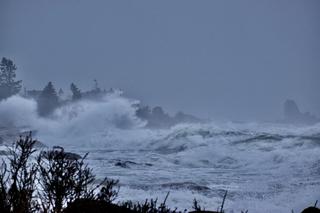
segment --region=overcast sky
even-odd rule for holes
[[[100,0],[0,0],[0,57],[5,56],[13,59],[19,68],[18,74],[27,88],[43,88],[48,81],[52,81],[58,87],[68,88],[72,81],[84,90],[92,88],[94,78],[98,79],[101,86],[106,88],[115,87],[122,88],[128,96],[138,98],[151,105],[161,105],[170,112],[181,110],[204,117],[223,118],[235,120],[248,119],[270,119],[281,115],[283,102],[288,98],[296,99],[302,111],[309,111],[320,115],[320,0],[311,0],[225,1],[132,1],[116,0],[112,1]]]

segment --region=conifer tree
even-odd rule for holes
[[[58,94],[60,97],[64,95],[64,92],[62,88],[60,88],[58,92]]]
[[[72,99],[73,101],[81,99],[82,96],[81,93],[80,89],[73,83],[70,85],[70,89],[72,93]]]
[[[59,105],[59,101],[58,96],[52,82],[49,82],[45,88],[43,90],[40,95],[38,99],[38,112],[40,116],[46,116],[52,113]]]
[[[7,98],[20,92],[21,88],[21,80],[19,81],[15,81],[16,75],[15,70],[16,72],[17,68],[13,61],[4,57],[3,57],[0,64],[0,100]]]
[[[98,82],[95,78],[94,80],[94,84],[93,91],[97,92],[95,93],[100,93],[101,91],[100,86],[99,88]]]

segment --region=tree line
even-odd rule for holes
[[[55,109],[62,105],[72,102],[78,101],[82,99],[93,99],[98,100],[108,93],[114,92],[112,88],[108,91],[99,87],[97,80],[94,80],[93,89],[84,92],[83,93],[75,83],[70,84],[71,97],[66,100],[62,100],[62,96],[64,95],[64,91],[60,88],[58,92],[51,81],[41,90],[25,90],[23,96],[27,98],[34,98],[37,102],[38,115],[45,117],[51,115]],[[178,123],[187,122],[201,122],[201,120],[191,115],[185,114],[181,112],[175,113],[177,115],[171,116],[162,109],[162,107],[158,106],[152,108],[138,104],[134,106],[136,109],[136,116],[147,121],[147,127],[152,128],[164,128],[172,126]],[[22,84],[22,80],[16,80],[16,72],[17,68],[13,61],[6,58],[2,58],[0,66],[0,101],[17,94],[21,92]]]
[[[65,101],[62,101],[60,97],[64,94],[63,90],[61,88],[58,92],[51,81],[50,81],[41,91],[33,90],[29,91],[25,90],[23,96],[30,98],[34,98],[37,102],[38,108],[38,112],[40,116],[47,116],[51,114],[56,108],[62,105]],[[0,64],[0,101],[8,98],[12,96],[20,93],[22,88],[22,80],[16,80],[16,73],[17,67],[12,60],[7,58],[3,57]],[[74,83],[70,83],[71,99],[66,101],[79,101],[82,97],[89,98],[95,98],[103,96],[107,91],[99,88],[97,80],[94,80],[94,89],[90,90],[83,93]]]

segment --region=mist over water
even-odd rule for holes
[[[81,134],[82,136],[87,134],[90,135],[95,132],[101,132],[110,129],[133,129],[145,126],[145,122],[136,117],[135,114],[136,109],[134,105],[139,102],[125,98],[122,98],[120,94],[114,93],[106,96],[100,100],[84,100],[70,103],[56,109],[50,117],[39,117],[37,110],[37,104],[35,100],[25,98],[18,96],[14,96],[0,102],[0,109],[2,124],[15,126],[17,127],[37,130],[41,136],[41,134],[55,135],[55,137],[67,134],[75,136]]]
[[[320,148],[320,123],[312,126],[299,126],[276,123],[234,123],[230,122],[218,123],[214,122],[186,124],[179,124],[167,129],[153,129],[145,128],[147,122],[135,117],[136,105],[139,101],[126,98],[118,93],[106,95],[102,100],[97,101],[83,100],[64,105],[56,110],[51,117],[45,118],[37,116],[37,105],[35,101],[18,96],[14,96],[0,102],[1,126],[15,126],[22,130],[35,130],[35,137],[49,147],[60,145],[70,151],[82,154],[89,152],[88,161],[99,178],[108,177],[120,179],[121,187],[119,201],[128,199],[143,201],[148,197],[163,198],[167,192],[171,192],[168,205],[191,209],[191,202],[194,197],[198,199],[202,205],[209,209],[219,206],[224,189],[229,191],[226,207],[227,212],[248,209],[252,212],[288,212],[292,209],[298,211],[320,198],[320,160],[319,156]]]
[[[208,210],[215,210],[221,203],[225,190],[229,192],[225,205],[226,213],[237,213],[247,209],[252,213],[275,212],[279,213],[298,212],[320,200],[320,71],[320,12],[320,0],[280,0],[258,1],[254,0],[204,1],[149,1],[57,0],[53,1],[33,0],[24,1],[0,0],[0,56],[7,59],[7,75],[0,75],[0,153],[22,133],[32,130],[34,137],[47,147],[62,146],[68,151],[83,155],[89,152],[87,161],[99,179],[106,177],[119,179],[121,186],[118,200],[144,201],[148,198],[158,198],[162,201],[169,190],[168,206],[191,209],[193,197]],[[120,90],[107,90],[103,88],[120,88],[127,93],[125,97]]]

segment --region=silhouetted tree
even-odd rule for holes
[[[38,159],[38,163],[40,175],[40,184],[42,187],[42,192],[40,192],[41,201],[45,209],[52,209],[56,213],[62,212],[63,208],[68,202],[72,202],[77,199],[84,198],[90,198],[90,199],[94,197],[94,189],[89,188],[95,179],[95,177],[92,173],[92,171],[84,162],[86,155],[80,159],[76,159],[72,157],[66,152],[64,152],[63,148],[57,148],[50,151],[41,153]]]
[[[2,166],[1,164],[2,169],[0,173],[0,212],[16,212],[23,213],[36,212],[38,208],[37,202],[33,199],[36,193],[35,194],[36,189],[35,184],[37,168],[35,163],[30,162],[31,155],[35,152],[34,146],[37,142],[31,138],[31,133],[24,138],[20,137],[20,138],[14,146],[14,147],[9,150],[8,162],[9,166],[7,164],[4,160]]]
[[[158,199],[153,199],[135,203],[131,201],[113,203],[118,194],[119,188],[117,180],[105,179],[100,185],[94,185],[95,177],[92,173],[92,171],[84,161],[85,157],[81,158],[75,157],[74,153],[67,152],[61,147],[57,147],[51,150],[40,152],[38,158],[34,158],[35,148],[37,141],[33,140],[31,134],[20,138],[9,150],[8,154],[0,167],[0,213],[30,213],[34,212],[55,213],[72,213],[76,212],[89,213],[91,212],[98,213],[110,212],[115,213],[178,213],[177,209],[170,209],[166,204],[169,194],[169,192],[162,203],[158,204]],[[195,199],[193,205],[194,210],[188,213],[223,213],[225,201],[227,196],[227,190],[223,197],[222,203],[220,207],[217,211],[205,211]],[[302,213],[319,213],[320,211],[316,202],[314,206],[305,209]],[[240,211],[246,213],[249,211]],[[187,209],[182,212],[186,213]]]
[[[104,201],[108,203],[112,203],[117,197],[119,192],[119,186],[118,188],[119,180],[107,179],[102,183],[102,188],[100,189],[100,193],[98,194],[97,199],[100,200]]]
[[[73,83],[70,85],[70,89],[72,93],[72,100],[75,100],[73,101],[81,99],[82,96],[81,93],[80,89]]]
[[[16,75],[15,70],[16,72],[17,68],[13,61],[4,57],[3,57],[0,64],[0,100],[7,98],[20,92],[21,88],[21,80],[19,81],[15,81]]]
[[[138,106],[138,109],[136,110],[136,114],[139,118],[144,119],[149,119],[151,114],[151,109],[147,106]]]
[[[64,95],[64,92],[62,88],[60,88],[58,92],[58,94],[60,97]]]
[[[93,184],[95,177],[92,171],[84,161],[87,155],[82,157],[70,152],[65,152],[62,147],[57,147],[51,150],[43,151],[35,158],[34,154],[36,151],[34,147],[38,142],[32,139],[31,132],[28,136],[20,138],[8,152],[7,161],[5,159],[0,167],[0,213],[18,213],[47,212],[60,213],[67,204],[79,200],[94,200],[103,202],[108,204],[112,202],[117,195],[118,189],[114,190],[119,182],[111,179],[106,179],[97,185]],[[100,193],[95,192],[100,188]]]
[[[59,105],[59,101],[58,96],[52,82],[49,82],[45,88],[43,90],[40,95],[38,99],[38,112],[40,116],[46,116],[52,113]]]
[[[99,88],[98,82],[95,78],[94,80],[94,86],[93,90],[97,93],[100,93],[101,91],[100,86]]]

